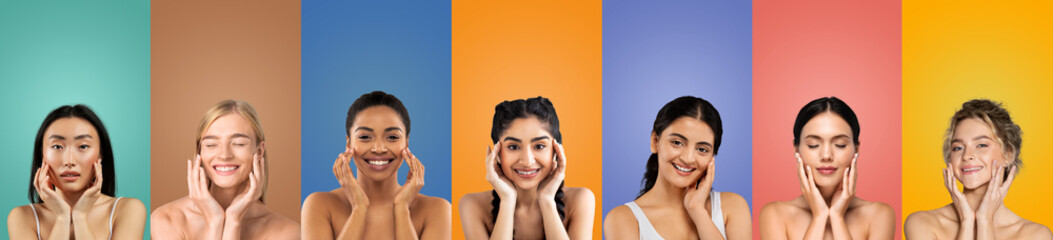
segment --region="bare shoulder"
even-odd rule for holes
[[[307,206],[308,204],[315,205],[321,204],[324,205],[331,205],[343,201],[343,198],[338,194],[334,192],[341,189],[335,189],[335,190],[323,192],[315,192],[310,194],[304,201],[304,206]]]
[[[24,205],[22,206],[16,207],[11,210],[8,216],[7,225],[9,233],[8,237],[15,239],[28,239],[36,236],[35,227],[36,220],[34,216],[33,208],[28,205]]]
[[[297,222],[283,215],[273,212],[269,212],[266,217],[266,221],[264,225],[267,230],[266,236],[270,236],[276,239],[296,239],[300,237],[300,227]]]
[[[1022,225],[1019,232],[1018,236],[1021,239],[1039,239],[1046,240],[1053,239],[1053,234],[1047,226],[1034,222],[1022,218]]]
[[[117,202],[117,210],[123,214],[140,214],[145,215],[146,211],[145,206],[141,200],[134,198],[121,198],[121,200]]]
[[[748,211],[748,204],[746,200],[740,195],[736,193],[732,192],[720,192],[720,198],[722,206],[727,205],[738,207],[746,207]]]
[[[927,210],[919,211],[909,214],[904,223],[904,230],[907,231],[913,229],[921,230],[924,229],[930,229],[936,225],[937,225],[938,221],[939,214],[936,212],[940,209],[935,209],[933,210]]]
[[[630,208],[625,205],[621,205],[614,208],[608,213],[603,222],[603,233],[606,238],[611,239],[619,238],[625,236],[639,236],[639,226]]]
[[[427,216],[437,216],[447,218],[451,215],[452,207],[450,203],[445,199],[438,197],[424,195],[418,193],[415,198],[413,204],[413,212],[425,212]]]
[[[801,209],[794,204],[792,199],[791,201],[776,201],[768,203],[763,206],[759,216],[763,223],[763,219],[781,219],[785,216],[793,215],[793,214],[801,211]]]
[[[895,214],[894,209],[890,205],[883,202],[875,201],[868,201],[857,197],[852,203],[852,210],[856,211],[865,216],[890,217],[890,216],[894,218]]]
[[[151,220],[151,228],[153,228],[159,224],[163,223],[167,224],[173,222],[177,222],[186,218],[186,210],[190,201],[189,197],[185,197],[169,202],[153,210],[150,216]]]
[[[494,199],[492,193],[489,191],[480,192],[470,193],[466,194],[460,199],[458,209],[475,209],[480,208],[483,206],[490,206],[493,199]]]
[[[564,201],[566,201],[568,206],[581,207],[589,207],[595,205],[595,195],[590,189],[582,187],[564,187]]]
[[[24,206],[19,206],[12,209],[9,213],[8,217],[8,221],[9,225],[13,222],[19,223],[24,222],[36,222],[33,218],[34,214],[33,209],[30,205],[22,205]]]

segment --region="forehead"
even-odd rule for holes
[[[222,137],[231,135],[237,133],[244,134],[250,136],[255,136],[256,134],[250,122],[241,115],[234,113],[230,113],[219,117],[209,126],[204,135],[207,136],[217,136]]]
[[[852,130],[848,123],[840,116],[828,111],[818,114],[807,122],[802,129],[801,137],[812,135],[818,136],[824,138],[831,138],[840,135],[852,136]]]
[[[511,136],[526,141],[532,138],[543,136],[547,136],[551,137],[551,135],[546,128],[548,126],[534,117],[527,117],[525,118],[518,118],[512,121],[502,134],[502,137],[507,136]]]
[[[66,136],[68,140],[73,137],[87,134],[96,137],[97,133],[95,128],[91,123],[84,119],[76,117],[69,117],[56,120],[51,124],[45,132],[45,140],[47,136],[56,135]]]
[[[675,120],[664,130],[664,134],[675,133],[680,134],[692,141],[705,141],[712,142],[714,138],[714,133],[710,126],[706,123],[696,118],[684,116],[686,117],[681,117]]]
[[[972,117],[961,120],[958,123],[956,127],[955,127],[952,139],[962,139],[960,140],[972,139],[973,137],[984,136],[992,137],[992,129],[984,122],[978,118]]]
[[[383,128],[392,127],[399,127],[404,129],[405,127],[399,114],[393,109],[389,107],[381,105],[368,107],[357,113],[352,126],[371,126],[374,130],[383,131]],[[354,127],[350,130],[354,132]]]

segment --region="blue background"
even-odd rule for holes
[[[752,88],[752,6],[750,1],[604,1],[603,72],[603,199],[602,207],[604,216],[613,208],[634,200],[640,189],[640,183],[650,151],[649,146],[650,134],[656,114],[663,105],[679,96],[692,95],[710,101],[721,114],[724,130],[721,147],[716,157],[717,171],[713,190],[739,193],[752,207],[752,138]]]
[[[387,1],[302,1],[302,118],[301,203],[311,193],[336,189],[339,185],[332,173],[332,164],[345,145],[345,122],[347,111],[353,101],[363,94],[376,90],[381,90],[397,96],[408,109],[412,123],[408,145],[425,166],[425,186],[421,189],[422,194],[451,200],[451,140],[450,31],[451,9],[449,1],[391,2]],[[399,184],[404,183],[408,167],[403,164],[398,173]]]

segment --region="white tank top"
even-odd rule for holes
[[[633,201],[625,204],[625,205],[629,207],[637,220],[639,228],[639,239],[644,240],[662,240],[662,238],[650,223],[642,209]],[[710,195],[711,207],[711,219],[722,235],[726,238],[725,227],[722,211],[721,209],[720,196],[719,192],[715,191],[711,191]]]
[[[113,223],[113,217],[116,207],[117,204],[121,198],[122,197],[118,197],[115,201],[112,208],[111,209],[111,213],[109,217],[108,224],[109,222],[109,239],[112,239]],[[39,218],[36,212],[34,204],[30,204],[31,208],[33,211],[34,216],[36,223],[36,231],[38,239],[39,240],[41,239],[40,234]]]

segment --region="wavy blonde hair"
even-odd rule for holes
[[[230,114],[237,114],[246,119],[250,124],[255,133],[255,142],[257,147],[265,141],[265,135],[258,115],[253,107],[248,103],[244,101],[227,99],[219,102],[207,110],[198,127],[196,139],[196,153],[200,154],[201,148],[201,141],[203,136],[209,127],[220,117]],[[266,179],[263,180],[263,190],[260,199],[261,203],[266,195],[267,183]],[[264,176],[268,176],[267,172],[269,168],[266,167],[266,161],[264,161]],[[265,150],[263,157],[265,160],[267,154]],[[211,187],[211,181],[208,186]]]
[[[950,125],[944,138],[943,150],[945,163],[950,161],[951,145],[953,134],[959,123],[963,120],[971,118],[976,118],[984,122],[991,131],[997,142],[1001,145],[1005,159],[1010,160],[1008,166],[1016,166],[1018,171],[1022,166],[1022,161],[1020,157],[1020,151],[1022,144],[1022,132],[1020,127],[1013,122],[1008,112],[1001,103],[985,99],[975,99],[963,103],[961,109],[958,110],[951,119]]]

